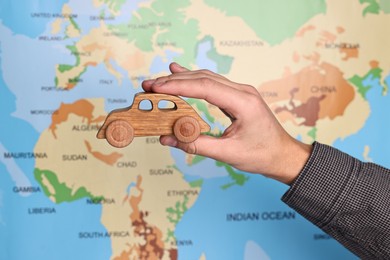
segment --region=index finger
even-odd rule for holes
[[[191,79],[173,79],[162,82],[156,82],[149,87],[154,92],[182,96],[192,98],[202,99],[226,111],[231,114],[236,118],[238,118],[239,113],[246,104],[250,95],[248,92],[242,91],[231,87],[209,78],[195,78]]]
[[[246,84],[239,84],[231,81],[225,77],[221,75],[206,69],[196,70],[192,71],[178,64],[179,63],[172,62],[169,66],[169,68],[172,73],[171,75],[163,76],[155,79],[149,80],[145,80],[142,84],[143,89],[147,92],[152,92],[152,85],[156,82],[162,81],[164,82],[170,79],[182,79],[201,78],[206,77],[212,79],[230,87],[235,88],[241,91],[245,91],[251,94],[257,94],[258,90],[251,86]]]

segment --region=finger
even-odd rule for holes
[[[216,77],[227,80],[226,78],[221,75],[215,73],[211,71],[203,69],[204,70],[200,70],[192,71],[186,68],[175,62],[172,62],[169,67],[171,72],[174,74],[179,72],[183,74],[183,75],[188,74],[186,75],[193,74],[199,72],[201,72],[210,76]],[[188,72],[189,73],[184,73],[184,72]]]
[[[248,101],[252,100],[252,95],[246,92],[240,91],[234,88],[229,87],[217,81],[207,78],[195,78],[197,79],[183,80],[170,80],[166,82],[160,82],[160,84],[153,83],[152,87],[152,91],[158,93],[170,94],[175,95],[193,98],[202,99],[224,110],[236,118],[242,108],[245,107]]]
[[[144,80],[141,84],[142,87],[145,92],[152,92],[152,86],[156,80],[154,79],[147,79],[149,80]]]
[[[227,140],[223,138],[218,138],[205,135],[198,136],[198,139],[191,143],[183,143],[178,141],[175,136],[171,135],[167,136],[160,136],[160,143],[165,146],[175,147],[187,153],[199,155],[211,158],[217,160],[229,163],[230,160],[228,156],[221,156],[226,154],[226,144],[225,144]]]
[[[176,73],[190,71],[190,70],[184,67],[183,67],[177,63],[175,62],[174,62],[170,64],[169,67],[169,68],[172,73]]]
[[[231,81],[221,75],[205,69],[192,71],[182,67],[176,63],[172,63],[170,66],[171,71],[173,74],[165,76],[160,77],[154,80],[154,84],[161,84],[161,82],[166,82],[170,80],[179,79],[188,79],[205,78],[209,78],[213,80],[217,81],[230,87],[253,94],[259,94],[257,89],[249,85],[245,84],[239,84]]]
[[[151,92],[152,90],[151,86],[156,83],[165,82],[171,79],[185,79],[205,77],[211,78],[221,83],[239,90],[245,91],[252,94],[259,94],[257,89],[249,85],[243,84],[238,84],[231,81],[221,75],[205,69],[194,71],[188,69],[173,61],[169,66],[169,68],[172,73],[172,75],[165,76],[154,79],[147,80],[143,81],[141,85],[146,92]]]
[[[180,65],[176,64],[177,65],[173,65],[169,66],[175,71],[170,71],[173,73],[172,74],[164,76],[159,77],[154,81],[157,83],[165,82],[169,80],[178,79],[188,79],[205,78],[209,78],[218,81],[227,85],[229,85],[233,83],[224,77],[218,74],[212,72],[208,70],[199,70],[191,71],[187,69],[183,68],[179,68]]]
[[[166,78],[164,77],[160,77],[157,79],[152,79],[144,80],[141,84],[142,88],[147,92],[152,92],[152,88],[151,88],[154,82],[155,83],[157,80],[162,81],[166,81],[162,79]],[[173,73],[186,72],[190,71],[189,69],[185,68],[179,64],[175,62],[171,62],[173,63],[169,64],[169,70]]]
[[[174,62],[169,65],[169,68],[172,73],[186,72],[190,71],[187,68],[183,67],[177,63],[175,62]],[[152,91],[151,87],[154,82],[156,82],[156,79],[147,79],[149,80],[144,80],[141,84],[142,88],[147,92],[151,92]],[[159,79],[161,80],[161,76]]]

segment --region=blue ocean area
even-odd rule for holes
[[[5,26],[0,23],[2,71],[2,76],[7,88],[17,97],[15,102],[16,108],[12,113],[12,115],[22,119],[40,132],[47,128],[51,122],[51,115],[43,116],[31,116],[31,110],[38,110],[42,109],[57,110],[62,100],[62,96],[68,93],[64,91],[43,91],[42,88],[49,87],[55,88],[55,66],[61,61],[70,64],[74,63],[75,58],[69,52],[65,47],[60,47],[52,43],[42,42],[20,35],[16,35]],[[46,54],[43,60],[42,53]],[[28,95],[25,94],[28,90]]]
[[[77,17],[75,21],[80,29],[82,34],[87,35],[92,29],[100,27],[100,21],[98,17],[102,16],[105,18],[105,22],[108,26],[117,25],[121,25],[126,24],[130,22],[134,12],[139,8],[139,4],[147,0],[140,0],[120,2],[108,2],[106,3],[102,2],[97,8],[93,1],[88,1],[70,0],[68,4],[72,10],[89,10],[82,12],[77,12]],[[112,14],[110,10],[110,6],[115,9],[116,4],[121,8],[114,13],[116,14]]]
[[[173,61],[175,57],[179,56],[180,55],[176,52],[167,50],[167,51],[164,52],[164,57],[156,56],[151,63],[151,65],[149,69],[151,75],[160,74],[165,71],[164,75],[166,75],[170,74],[169,68],[169,64]]]
[[[19,98],[15,101],[17,106],[12,112],[13,115],[24,120],[39,132],[46,130],[51,123],[51,115],[32,116],[30,111],[43,109],[56,111],[62,103],[69,104],[84,98],[104,98],[106,103],[106,111],[110,111],[117,108],[127,106],[131,104],[135,93],[142,90],[139,86],[133,86],[132,82],[128,79],[126,71],[113,62],[110,64],[123,76],[121,82],[113,75],[108,72],[106,67],[103,63],[96,66],[88,66],[86,71],[82,76],[82,81],[74,88],[68,91],[59,89],[54,85],[55,75],[55,68],[59,63],[68,64],[75,64],[76,58],[65,48],[51,43],[41,42],[19,35],[13,35],[12,32],[0,24],[0,33],[2,33],[2,56],[3,62],[8,65],[3,67],[2,76],[7,79],[6,83],[11,92]],[[121,104],[110,102],[109,99],[127,99],[127,103]],[[41,58],[41,52],[48,55],[43,61]],[[108,84],[100,84],[101,80],[112,83]],[[46,88],[51,88],[55,90],[48,91],[42,90]],[[29,95],[24,94],[27,88],[29,91]],[[24,75],[20,77],[14,75]]]
[[[209,59],[207,55],[208,51],[212,48],[210,40],[206,42],[204,42],[198,45],[198,54],[196,59],[196,63],[199,67],[203,69],[207,69],[212,71],[217,72],[217,64],[213,61]]]
[[[77,259],[109,259],[111,255],[111,240],[108,238],[92,239],[84,238],[79,238],[80,232],[107,232],[100,222],[101,210],[101,205],[87,205],[85,200],[76,201],[69,203],[55,204],[48,199],[42,192],[34,193],[28,197],[23,197],[13,191],[14,183],[10,180],[8,172],[4,172],[4,167],[0,164],[0,187],[2,203],[0,210],[0,259],[56,259],[60,260]],[[33,208],[43,208],[54,209],[56,213],[36,214],[32,214]],[[33,186],[38,186],[36,182],[32,181]]]
[[[52,202],[41,192],[33,193],[29,196],[22,196],[14,191],[15,184],[12,179],[4,164],[0,163],[0,259],[67,259],[109,259],[111,255],[111,239],[78,239],[79,232],[105,232],[106,230],[100,222],[101,210],[101,205],[87,206],[85,200],[76,201],[71,203],[64,203],[57,205]],[[15,108],[15,96],[10,92],[2,78],[2,73],[0,69],[0,119],[4,127],[0,127],[0,142],[8,152],[32,152],[40,134],[28,123],[11,115]],[[37,187],[40,185],[35,181],[33,174],[35,163],[33,159],[13,159],[29,180],[32,186]],[[29,214],[35,208],[54,208],[57,213],[47,214]]]
[[[280,200],[281,196],[287,191],[288,187],[259,175],[251,175],[251,179],[243,186],[233,186],[225,190],[220,187],[226,183],[226,177],[205,179],[198,198],[194,205],[186,212],[176,228],[175,234],[177,241],[192,241],[192,245],[179,245],[179,259],[199,259],[203,253],[207,259],[221,259],[228,260],[243,259],[247,242],[251,241],[256,243],[271,259],[324,259],[357,259],[352,254],[332,239],[322,240],[313,240],[313,234],[323,234],[323,232],[291,209]],[[261,216],[270,216],[276,212],[288,212],[288,214],[294,214],[294,218],[281,220],[262,218],[251,221],[234,221],[228,220],[228,214],[243,213],[257,213]],[[278,250],[276,245],[283,245],[283,250]]]
[[[32,151],[35,144],[38,139],[39,135],[37,131],[31,127],[31,125],[24,121],[14,117],[11,114],[15,111],[16,107],[15,102],[15,96],[10,92],[5,83],[2,76],[2,70],[0,65],[0,94],[1,99],[0,106],[0,118],[2,125],[8,127],[0,127],[0,141],[7,150],[11,152],[26,151]],[[33,167],[32,162],[26,167],[29,168]],[[2,61],[0,56],[0,64]]]
[[[35,38],[45,31],[48,23],[53,20],[53,17],[49,17],[39,14],[44,14],[61,13],[62,8],[64,3],[68,2],[68,0],[60,0],[56,1],[46,0],[36,0],[22,1],[2,0],[0,6],[0,20],[9,28],[16,34],[22,34],[31,38]]]
[[[185,153],[178,149],[172,147],[171,152],[172,158],[174,158],[176,166],[180,171],[180,172],[184,173],[184,177],[188,182],[200,179],[200,178],[205,179],[213,178],[224,177],[228,176],[228,174],[224,167],[217,167],[214,159],[206,158],[199,163],[191,165],[188,165]]]
[[[367,92],[366,97],[367,100],[371,109],[370,114],[363,128],[355,134],[349,136],[343,140],[338,140],[332,145],[335,147],[363,161],[367,161],[363,157],[365,146],[368,146],[370,150],[368,156],[374,163],[379,164],[390,169],[390,120],[387,113],[390,111],[390,94],[382,95],[383,87],[379,79],[371,76],[362,83],[366,86],[371,86],[372,88]],[[387,86],[390,86],[390,75],[388,75],[385,80]]]

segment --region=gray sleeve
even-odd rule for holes
[[[307,219],[337,240],[356,255],[363,259],[390,259],[390,170],[371,163],[364,163],[332,147],[314,142],[312,154],[300,174],[283,197],[283,201]]]

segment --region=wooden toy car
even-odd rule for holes
[[[202,132],[206,132],[210,130],[209,126],[195,111],[189,104],[179,97],[165,94],[149,93],[145,92],[136,94],[133,103],[130,107],[114,110],[110,112],[102,126],[97,133],[97,138],[101,139],[106,138],[109,144],[115,147],[121,148],[130,144],[134,137],[144,136],[165,135],[169,135],[174,134],[180,142],[189,143],[195,141]],[[140,103],[145,100],[149,100],[151,105],[151,109],[140,109]],[[159,103],[165,101],[172,102],[174,107],[163,108]]]

